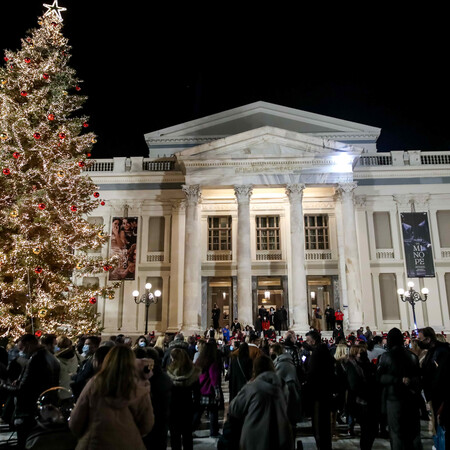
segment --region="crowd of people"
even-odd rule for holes
[[[172,449],[192,449],[194,436],[206,412],[209,419],[209,435],[216,438],[218,449],[294,449],[299,424],[304,420],[311,420],[314,438],[319,449],[332,449],[333,437],[343,432],[351,436],[358,434],[361,449],[371,449],[376,437],[389,438],[393,449],[422,449],[420,420],[427,420],[431,434],[440,426],[445,429],[450,422],[449,403],[450,347],[444,336],[427,327],[410,334],[393,327],[388,333],[374,333],[367,326],[345,336],[340,324],[335,326],[332,339],[324,339],[314,327],[304,337],[287,330],[272,337],[254,327],[241,327],[236,318],[231,327],[211,328],[203,334],[185,337],[182,333],[140,336],[136,339],[121,335],[106,338],[98,336],[81,336],[74,342],[66,336],[46,335],[39,338],[29,333],[1,350],[0,371],[1,420],[17,432],[19,448],[25,448],[27,438],[37,427],[37,401],[42,392],[59,385],[56,401],[73,401],[69,423],[70,434],[76,436],[76,449],[105,448],[167,449],[169,442]],[[229,404],[225,405],[223,388],[225,382],[229,388]],[[219,427],[219,413],[222,409],[224,416],[223,428]]]

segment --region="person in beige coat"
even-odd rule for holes
[[[71,414],[69,424],[70,429],[79,439],[76,450],[87,450],[106,449],[110,450],[121,449],[146,450],[142,438],[151,431],[154,423],[154,416],[150,396],[150,386],[149,382],[138,381],[134,352],[129,348],[120,345],[111,349],[105,359],[101,371],[89,381],[83,390]]]

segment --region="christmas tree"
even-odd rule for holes
[[[87,251],[100,248],[107,240],[102,226],[89,224],[86,217],[102,203],[98,189],[83,169],[93,162],[88,159],[96,136],[88,130],[88,118],[78,113],[87,98],[81,94],[80,81],[68,64],[70,47],[62,32],[63,24],[58,0],[51,5],[43,5],[48,9],[38,21],[38,27],[30,31],[17,52],[5,51],[5,65],[0,70],[0,180],[0,336],[16,337],[26,332],[46,333],[63,331],[71,335],[99,331],[99,326],[95,303],[98,296],[112,298],[117,284],[100,287],[86,287],[79,284],[82,277],[110,270],[117,261],[90,257]]]

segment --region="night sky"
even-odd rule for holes
[[[99,136],[93,151],[93,158],[106,158],[114,156],[148,156],[144,138],[145,133],[257,101],[263,101],[383,128],[378,143],[379,151],[400,150],[450,151],[449,118],[449,72],[447,68],[450,50],[445,14],[438,10],[430,11],[404,3],[407,10],[395,11],[374,2],[371,9],[339,3],[314,2],[314,6],[301,4],[295,10],[280,3],[254,3],[251,10],[229,3],[170,2],[128,1],[121,3],[100,0],[60,0],[60,5],[69,9],[62,13],[65,25],[63,31],[72,47],[70,64],[83,81],[83,91],[89,98],[83,111],[90,116],[91,130]],[[1,8],[0,48],[17,50],[28,29],[37,27],[37,17],[45,11],[42,5],[54,0],[11,0]]]

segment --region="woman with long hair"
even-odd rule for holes
[[[191,419],[194,413],[194,403],[193,399],[198,396],[199,388],[199,381],[200,369],[192,363],[188,353],[184,350],[179,348],[175,348],[171,350],[170,357],[171,361],[167,368],[167,373],[173,384],[171,394],[169,423],[171,444],[172,450],[189,450],[193,448],[192,425]]]
[[[151,431],[154,423],[154,415],[149,393],[151,388],[148,382],[139,382],[137,374],[135,356],[130,348],[122,345],[117,345],[110,350],[106,356],[101,369],[85,386],[71,414],[69,426],[72,431],[79,439],[76,449],[116,449],[129,448],[145,450],[142,437]]]
[[[252,377],[253,361],[250,357],[248,344],[245,342],[240,345],[238,352],[234,352],[230,354],[229,377],[229,386],[230,402],[237,395],[240,390]]]
[[[215,341],[208,341],[202,347],[199,356],[195,364],[202,371],[199,377],[200,389],[200,404],[194,419],[194,430],[199,426],[201,417],[205,409],[209,411],[210,429],[210,437],[216,437],[219,435],[218,414],[218,407],[220,402],[221,394],[220,388],[221,386],[221,376],[220,359]]]

